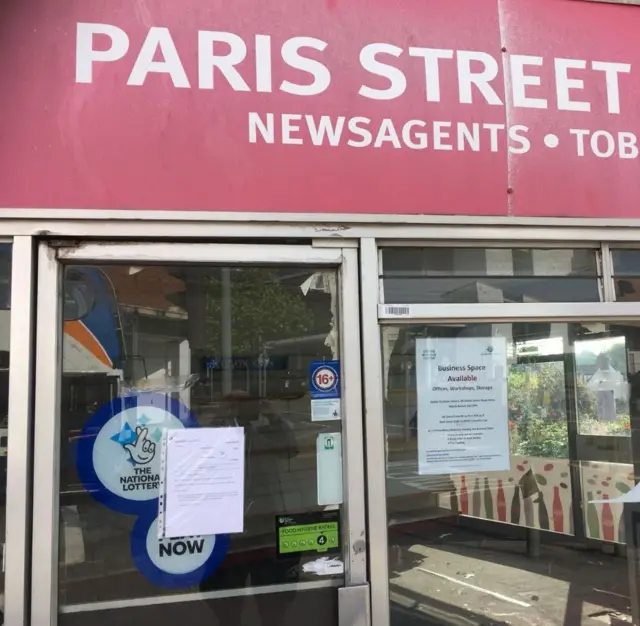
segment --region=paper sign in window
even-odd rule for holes
[[[206,428],[166,431],[163,441],[164,448],[163,475],[164,488],[162,492],[159,530],[160,538],[166,538],[237,533],[243,532],[244,510],[244,474],[245,440],[244,428],[239,427],[223,428]]]
[[[510,468],[507,395],[507,362],[506,341],[504,337],[460,337],[456,338],[420,338],[416,340],[416,361],[418,416],[417,423],[418,435],[419,475],[453,474],[469,472],[506,470]]]
[[[322,505],[337,505],[343,502],[342,448],[341,432],[320,434],[317,438],[317,504]]]

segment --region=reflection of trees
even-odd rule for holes
[[[517,455],[564,458],[568,456],[568,437],[564,372],[563,363],[548,363],[546,364],[532,364],[512,367],[508,377],[509,411],[512,423],[511,436],[511,449]],[[589,397],[583,384],[577,388],[578,403]]]
[[[568,458],[568,434],[564,367],[562,363],[545,363],[511,367],[508,380],[509,414],[511,425],[511,450],[515,454],[544,457]],[[575,380],[575,398],[580,432],[584,434],[605,435],[629,435],[629,421],[628,406],[624,403],[617,403],[617,419],[613,421],[598,421],[597,398],[581,380]]]
[[[625,376],[627,371],[627,355],[625,345],[624,343],[617,343],[604,353],[609,357],[610,363],[612,367]]]
[[[576,355],[576,365],[578,370],[586,369],[590,370],[596,368],[597,364],[597,354],[589,349],[584,351],[580,352]]]
[[[236,356],[249,355],[256,355],[265,342],[296,337],[306,334],[313,325],[313,314],[306,306],[305,298],[299,288],[281,284],[277,270],[265,268],[244,268],[231,271],[232,354]],[[219,273],[210,272],[204,278],[204,299],[205,319],[204,338],[206,349],[215,354],[219,354],[222,346],[222,325],[221,321],[222,293],[221,277]]]
[[[144,357],[168,357],[164,350],[177,350],[177,343],[187,338],[191,355],[191,372],[199,372],[205,356],[257,357],[265,342],[304,336],[313,328],[319,333],[328,332],[331,312],[326,293],[312,292],[304,296],[300,288],[301,282],[309,276],[309,271],[294,268],[238,267],[225,269],[218,266],[193,265],[149,266],[137,268],[119,265],[108,269],[109,278],[115,287],[118,305],[128,321],[127,330],[128,354],[138,354],[142,348]],[[230,305],[231,346],[223,346],[223,274],[230,277],[231,296],[227,301]],[[137,347],[139,338],[147,341],[141,349]],[[138,315],[142,309],[146,314]]]
[[[627,353],[625,343],[621,341],[612,345],[601,352],[597,353],[591,350],[585,350],[576,354],[576,365],[577,373],[590,376],[595,372],[598,366],[597,361],[600,354],[607,356],[612,367],[623,375],[627,374]]]

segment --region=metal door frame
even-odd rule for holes
[[[265,265],[302,264],[332,267],[338,270],[340,349],[342,376],[343,430],[343,468],[345,496],[344,512],[347,532],[343,533],[345,569],[345,587],[338,593],[341,620],[356,613],[364,618],[349,623],[368,626],[369,604],[365,516],[365,495],[362,397],[358,253],[357,246],[347,241],[327,242],[326,247],[271,244],[239,244],[101,242],[80,243],[41,242],[38,249],[37,316],[33,518],[31,597],[31,626],[55,626],[58,621],[58,562],[60,443],[60,383],[62,371],[62,269],[65,264],[79,262],[89,264],[123,263]]]
[[[35,258],[34,241],[31,236],[16,236],[2,241],[12,243],[11,272],[10,351],[9,382],[7,468],[4,564],[5,583],[4,588],[4,626],[26,626],[29,618],[29,596],[31,513],[31,466],[33,387],[35,290]]]

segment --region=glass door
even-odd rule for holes
[[[366,582],[357,261],[356,249],[214,244],[93,244],[70,248],[41,245],[39,266],[32,619],[33,626],[142,623],[167,624],[337,624],[349,588],[362,589]]]

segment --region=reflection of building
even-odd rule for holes
[[[229,362],[233,387],[244,389],[253,395],[282,394],[298,397],[306,393],[308,363],[323,354],[335,341],[330,325],[332,312],[326,305],[335,299],[325,277],[324,282],[307,278],[307,274],[275,271],[267,275],[246,276],[236,270],[231,271],[230,305],[241,309],[249,306],[256,289],[265,277],[274,283],[270,298],[281,299],[283,307],[298,304],[312,309],[311,323],[285,329],[284,339],[271,340],[268,320],[256,328],[245,328],[241,322],[223,329],[219,270],[213,269],[203,273],[181,268],[119,266],[100,270],[89,269],[82,288],[83,304],[66,308],[74,318],[65,323],[65,369],[67,373],[109,373],[121,378],[125,388],[180,388],[194,374],[200,377],[200,388],[205,383],[219,387],[227,361],[222,353],[221,334],[230,334],[232,352]],[[69,302],[76,302],[80,278],[69,286]],[[99,342],[102,337],[116,344],[107,349]],[[97,308],[108,310],[108,314],[94,315]],[[326,332],[314,335],[313,331],[325,326]],[[302,337],[294,334],[305,329],[308,334]]]
[[[612,392],[615,400],[621,402],[627,401],[628,397],[628,378],[619,372],[607,362],[607,364],[600,367],[595,372],[589,379],[586,384],[589,389],[595,393],[604,392]]]

